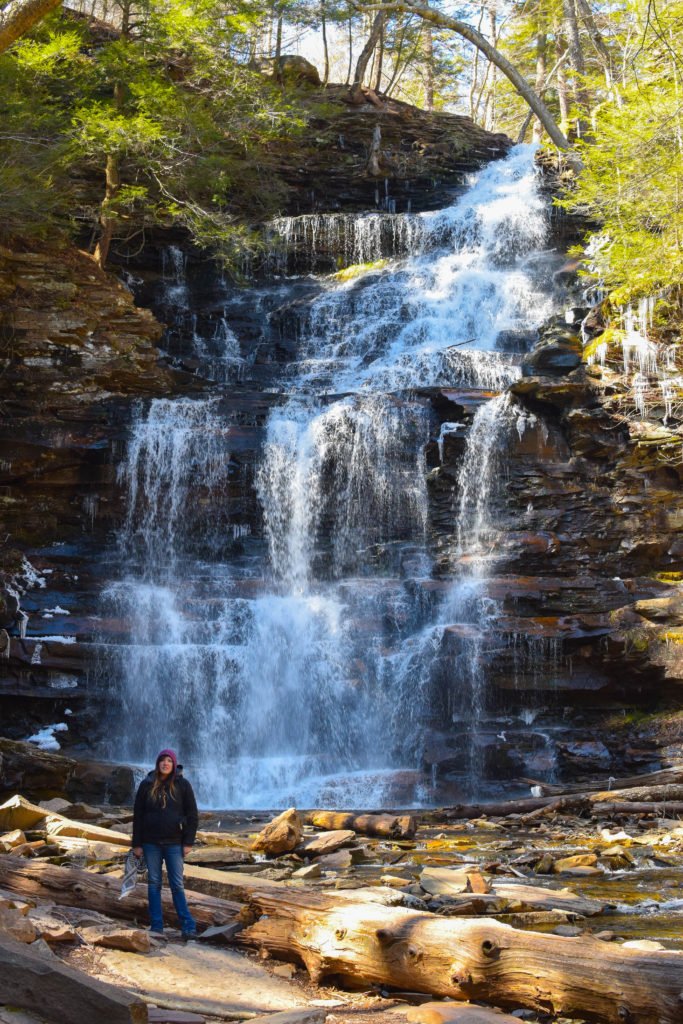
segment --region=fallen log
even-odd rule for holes
[[[654,772],[628,777],[621,779],[612,778],[589,783],[582,783],[552,784],[529,778],[519,778],[519,782],[538,788],[543,795],[567,795],[608,790],[612,787],[616,787],[620,789],[636,787],[675,783],[683,783],[683,766],[676,768],[662,769]]]
[[[524,823],[531,823],[552,814],[559,813],[575,814],[586,809],[589,805],[589,799],[587,795],[571,795],[569,796],[555,797],[543,806],[529,813],[522,815],[521,820]]]
[[[39,860],[27,861],[0,855],[0,885],[5,889],[24,897],[52,901],[58,904],[88,908],[114,918],[149,920],[146,885],[139,884],[120,901],[121,878],[111,874],[98,874],[88,871],[56,866]],[[200,925],[222,924],[234,922],[242,907],[229,901],[186,890],[187,903],[193,916]],[[165,887],[162,891],[162,905],[168,921],[177,921],[170,892]]]
[[[606,790],[601,791],[590,794],[588,798],[591,803],[612,802],[668,802],[672,801],[679,802],[683,801],[683,784],[666,784],[640,787],[634,787]]]
[[[466,1001],[478,1000],[505,1008],[528,1007],[537,1011],[614,1024],[632,1021],[642,1024],[680,1024],[683,986],[683,953],[671,951],[648,952],[606,944],[590,936],[565,937],[515,929],[495,921],[441,917],[417,911],[341,901],[334,905],[330,896],[281,887],[252,891],[252,907],[263,916],[234,939],[240,944],[260,946],[279,958],[304,962],[314,983],[320,983],[326,976],[335,975],[358,984],[374,983]]]
[[[91,978],[86,974],[54,960],[47,961],[22,944],[3,934],[0,938],[0,1003],[29,1011],[56,1024],[82,1024],[89,1021],[104,1021],[108,1024],[146,1024],[148,1019],[147,1006],[139,997],[120,988]]]
[[[386,814],[356,814],[349,812],[341,812],[318,810],[311,810],[303,814],[304,823],[312,825],[328,831],[341,830],[351,830],[358,834],[397,839],[410,839],[415,835],[416,827],[415,819],[411,815],[397,816]]]
[[[593,817],[608,817],[618,814],[654,814],[660,817],[683,817],[683,801],[676,801],[659,803],[642,801],[640,802],[618,801],[607,803],[600,802],[591,805]]]
[[[499,802],[475,804],[459,804],[441,809],[438,813],[438,821],[457,819],[475,819],[483,817],[505,817],[511,814],[526,814],[546,807],[557,802],[557,796],[544,796],[515,799]]]
[[[240,944],[262,947],[283,959],[301,959],[315,982],[332,973],[366,985],[371,982],[463,1000],[476,999],[504,1007],[522,1006],[607,1022],[631,1020],[661,1024],[680,1024],[680,994],[683,990],[683,953],[665,951],[649,952],[606,945],[590,937],[569,938],[516,930],[493,920],[445,918],[422,912],[352,901],[353,893],[319,894],[281,885],[240,878],[243,889],[249,888],[249,911],[260,920],[235,937]],[[146,893],[139,885],[132,906],[118,900],[118,879],[37,862],[20,862],[0,857],[0,883],[11,891],[64,904],[86,906],[117,917],[146,915]],[[235,919],[241,908],[230,902],[187,892],[190,909],[200,923],[222,923]],[[170,893],[165,904],[170,911]]]

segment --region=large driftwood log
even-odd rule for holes
[[[327,830],[351,830],[358,834],[399,839],[410,839],[415,835],[416,827],[415,819],[409,815],[397,816],[386,814],[356,814],[349,812],[310,810],[303,815],[305,823]]]
[[[683,801],[676,801],[660,803],[646,802],[615,801],[615,802],[596,803],[591,805],[592,814],[603,818],[613,816],[617,814],[654,814],[660,817],[683,817]]]
[[[589,799],[592,803],[613,802],[683,802],[683,784],[665,784],[660,785],[633,787],[599,791],[589,795]]]
[[[581,809],[583,805],[589,803],[586,793],[574,796],[560,797],[553,796],[531,797],[486,804],[460,804],[445,808],[439,812],[440,821],[455,819],[474,819],[482,817],[504,817],[510,814],[527,814],[537,812],[541,813],[547,809],[558,809],[570,811]]]
[[[477,919],[444,918],[411,910],[345,902],[333,906],[331,896],[283,888],[252,892],[252,905],[263,917],[236,938],[241,944],[261,946],[282,959],[302,960],[315,983],[332,974],[363,985],[371,982],[463,1000],[479,1000],[505,1008],[518,1006],[613,1024],[680,1024],[683,1008],[683,953],[667,951],[647,952],[605,943],[591,937],[571,938],[517,930],[499,922]]]
[[[236,918],[259,920],[236,937],[241,944],[262,947],[281,958],[302,960],[316,983],[331,974],[366,984],[373,982],[462,1000],[477,999],[503,1007],[524,1006],[612,1024],[631,1020],[635,1024],[680,1024],[683,987],[683,953],[666,951],[647,952],[603,943],[590,937],[567,938],[517,930],[493,920],[449,918],[366,902],[353,902],[352,893],[318,893],[246,878],[239,896],[249,899],[249,908],[242,908],[229,901],[187,892],[191,912],[202,923],[223,923]],[[15,893],[95,909],[113,916],[142,916],[146,911],[146,897],[141,886],[131,895],[133,902],[117,901],[118,883],[112,877],[40,863],[23,862],[0,856],[0,884]]]
[[[683,766],[679,767],[664,769],[649,773],[617,779],[613,778],[586,783],[580,783],[552,784],[529,778],[522,778],[518,781],[538,788],[543,795],[565,795],[596,792],[610,789],[610,785],[619,789],[647,786],[683,783]]]
[[[56,866],[39,860],[27,861],[5,855],[0,857],[0,887],[25,897],[49,900],[64,905],[88,908],[115,918],[149,920],[146,885],[138,884],[123,900],[119,900],[121,879],[115,876]],[[233,922],[241,909],[240,905],[199,893],[186,890],[187,903],[193,916],[201,925],[217,925]],[[168,921],[176,921],[170,891],[164,887],[162,891],[162,906]]]

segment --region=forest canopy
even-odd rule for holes
[[[588,242],[589,269],[616,307],[656,296],[661,317],[677,316],[682,271],[683,77],[683,0],[501,0],[362,3],[358,0],[240,0],[233,2],[166,0],[75,0],[41,19],[0,56],[0,219],[9,230],[46,234],[61,230],[90,231],[92,248],[103,264],[116,237],[133,239],[143,224],[180,225],[199,243],[235,263],[256,241],[249,227],[276,212],[284,194],[272,153],[272,143],[296,145],[310,114],[293,83],[280,74],[283,55],[301,52],[317,65],[322,88],[334,81],[422,106],[467,114],[486,128],[555,149],[524,95],[503,69],[507,61],[537,98],[582,163],[562,202],[597,226]],[[455,18],[485,40],[495,58],[451,28]],[[18,7],[32,0],[0,2],[0,33]]]

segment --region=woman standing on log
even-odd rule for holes
[[[181,925],[183,940],[196,937],[196,924],[189,911],[183,886],[183,859],[194,843],[198,822],[197,805],[191,785],[182,775],[182,766],[178,767],[176,753],[169,749],[163,749],[156,758],[155,768],[140,784],[135,799],[132,844],[134,854],[139,857],[144,852],[148,873],[148,897],[150,920],[150,933],[163,936],[163,923],[161,894],[162,876],[162,863],[165,862],[174,906]]]

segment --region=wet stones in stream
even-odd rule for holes
[[[226,944],[240,943],[252,920],[252,899],[280,893],[284,899],[334,899],[337,911],[374,915],[379,907],[428,912],[441,918],[496,920],[527,932],[551,932],[567,940],[590,933],[604,942],[620,942],[637,951],[681,949],[680,910],[676,896],[683,879],[683,824],[677,820],[628,818],[621,826],[559,813],[552,801],[537,818],[518,814],[447,823],[445,811],[422,812],[410,838],[392,838],[391,831],[406,815],[348,815],[348,819],[384,828],[389,834],[369,837],[352,828],[320,830],[306,823],[315,813],[286,812],[285,820],[301,822],[294,848],[267,858],[253,847],[258,834],[253,820],[203,812],[195,848],[186,866],[187,898],[242,910],[244,921],[206,927],[201,944],[190,950],[176,945],[177,932],[168,928],[169,943],[160,946],[132,919],[121,921],[87,908],[66,905],[54,881],[50,883],[58,905],[49,906],[45,898],[9,891],[19,876],[2,864],[65,864],[74,851],[68,848],[83,832],[79,877],[109,876],[117,885],[130,823],[130,809],[78,804],[40,808],[25,801],[9,801],[0,811],[0,896],[0,933],[66,961],[115,985],[131,986],[152,1002],[164,986],[164,1006],[232,1018],[238,1008],[225,1000],[225,970],[241,989],[249,982],[261,1000],[271,991],[276,1003],[252,1005],[249,1012],[293,1009],[317,1000],[338,1001],[361,1022],[365,1013],[394,1014],[401,992],[372,985],[361,996],[318,981],[265,951],[262,958],[226,950]],[[523,1019],[557,1022],[558,1018],[528,1010]],[[223,978],[222,995],[212,989],[211,972]],[[475,1006],[444,1003],[441,1008],[465,1009],[474,1014]],[[54,868],[68,879],[76,869]],[[107,831],[112,841],[95,843]],[[270,982],[287,987],[276,993]]]

